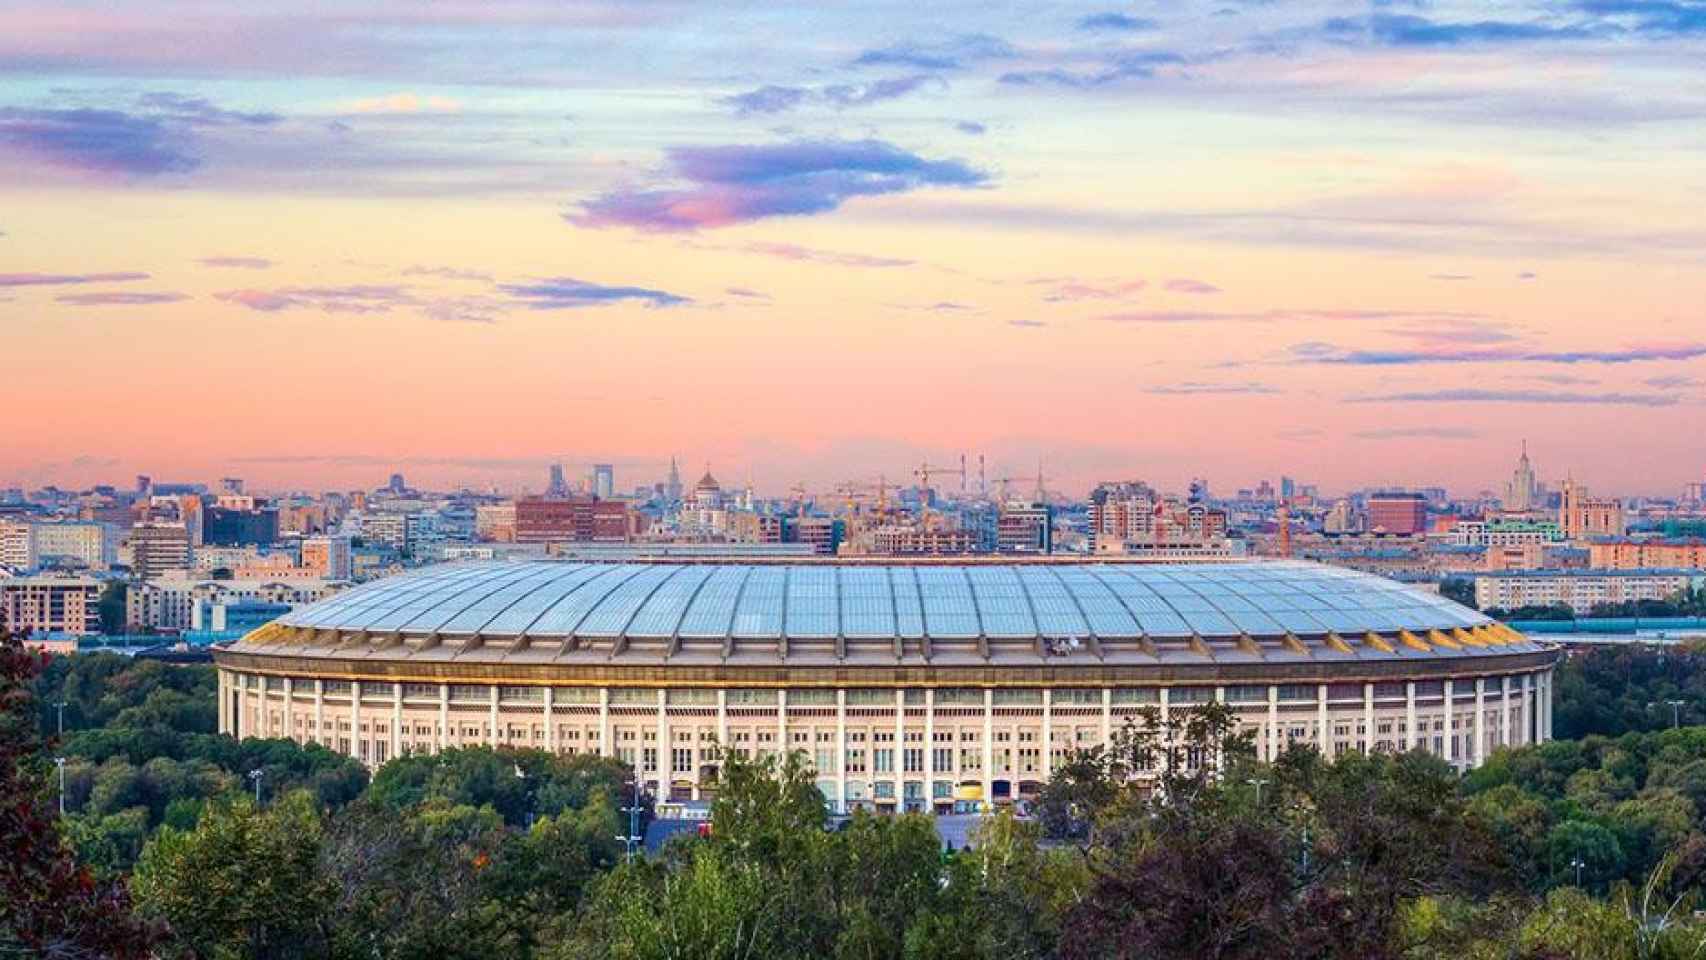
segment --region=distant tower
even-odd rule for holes
[[[240,495],[244,494],[244,481],[238,477],[226,477],[221,480],[222,492],[227,494]]]
[[[554,497],[562,497],[568,494],[562,463],[551,464],[549,471],[549,481],[546,495]]]
[[[600,499],[610,499],[614,494],[614,475],[613,464],[594,464],[592,478],[593,494]]]
[[[1540,508],[1541,491],[1528,455],[1525,439],[1522,443],[1520,458],[1506,487],[1503,505],[1505,510],[1511,512],[1527,512]]]
[[[407,489],[403,474],[399,473],[393,473],[389,479],[388,488],[391,493],[395,495],[402,495]]]
[[[665,493],[669,501],[676,502],[682,500],[683,488],[676,458],[672,456],[670,460],[670,464]]]

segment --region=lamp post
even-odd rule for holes
[[[1262,787],[1269,782],[1266,778],[1248,778],[1245,782],[1255,787],[1256,795],[1256,805],[1259,809],[1261,805]]]
[[[57,713],[57,734],[62,739],[65,731],[64,713],[67,702],[63,700],[59,700],[54,703]]]
[[[53,760],[58,770],[59,796],[58,801],[58,810],[61,817],[66,815],[66,781],[65,766],[68,758],[62,756],[58,756]]]
[[[264,772],[261,768],[256,768],[249,771],[247,775],[254,785],[255,801],[256,808],[259,808],[261,804],[261,789]]]
[[[1582,881],[1582,871],[1586,864],[1584,860],[1578,855],[1573,858],[1570,865],[1575,871],[1575,885],[1580,889]]]
[[[637,846],[644,838],[638,834],[638,818],[641,807],[640,799],[641,795],[641,782],[637,775],[633,779],[634,790],[631,805],[622,809],[629,814],[629,828],[626,835],[618,835],[614,838],[625,844],[627,861],[631,863]]]
[[[1673,708],[1673,729],[1680,727],[1680,707],[1685,704],[1685,700],[1675,699],[1665,701]]]

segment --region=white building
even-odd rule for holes
[[[183,572],[131,584],[127,597],[127,628],[134,630],[186,630],[194,628],[196,606],[204,601],[225,603],[254,602],[287,604],[293,607],[324,599],[348,586],[348,582],[323,579],[293,579],[288,581],[271,579],[215,580]]]
[[[1528,606],[1568,606],[1578,614],[1588,614],[1596,604],[1668,599],[1683,590],[1706,584],[1706,571],[1691,570],[1547,570],[1488,573],[1477,576],[1475,582],[1476,605],[1483,610],[1497,608],[1507,610]]]

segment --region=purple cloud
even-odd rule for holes
[[[1221,293],[1221,288],[1205,282],[1187,278],[1175,278],[1167,281],[1164,288],[1170,292],[1203,295]]]
[[[260,312],[275,312],[295,308],[308,308],[330,313],[383,313],[400,306],[422,306],[422,302],[410,295],[403,287],[391,285],[347,285],[323,287],[289,287],[276,290],[242,289],[214,293],[216,299],[237,304]]]
[[[1043,297],[1044,302],[1073,302],[1085,300],[1125,300],[1146,288],[1148,283],[1143,279],[1119,280],[1088,280],[1064,277],[1048,277],[1028,281],[1032,285],[1047,285],[1050,289]]]
[[[955,124],[955,129],[962,133],[970,135],[979,136],[987,132],[987,126],[983,123],[971,121],[960,121]]]
[[[768,85],[743,93],[722,98],[719,102],[731,107],[740,115],[763,115],[781,113],[809,104],[818,103],[838,108],[860,107],[899,98],[927,86],[946,86],[941,79],[929,74],[917,74],[907,76],[887,78],[866,84],[836,84],[815,88]]]
[[[1153,30],[1159,28],[1159,23],[1153,19],[1133,17],[1119,12],[1103,12],[1082,17],[1077,23],[1077,29],[1088,31],[1130,32]]]
[[[691,303],[691,298],[649,288],[626,286],[606,286],[566,277],[558,277],[527,284],[500,284],[499,289],[513,296],[526,308],[536,310],[573,309],[610,304],[625,301],[638,301],[653,307],[668,307]]]
[[[1028,319],[1014,319],[1007,322],[1009,326],[1021,328],[1044,328],[1048,326],[1048,322]]]
[[[724,292],[731,296],[744,299],[757,300],[768,300],[772,299],[768,294],[748,288],[742,287],[727,287]]]
[[[149,279],[150,274],[138,272],[111,272],[91,274],[57,274],[23,273],[0,274],[0,287],[8,287],[46,285],[65,285],[137,281]]]
[[[1706,344],[1636,347],[1619,350],[1545,351],[1510,348],[1423,351],[1413,350],[1349,350],[1312,343],[1295,345],[1291,350],[1296,362],[1356,366],[1390,366],[1514,362],[1570,364],[1620,364],[1650,361],[1695,359],[1706,355]]]
[[[10,107],[0,109],[0,145],[12,147],[57,167],[100,173],[149,176],[193,171],[201,164],[200,159],[187,151],[178,131],[160,118],[99,109],[33,109]]]
[[[1158,68],[1170,66],[1181,66],[1187,63],[1186,58],[1178,53],[1167,51],[1125,51],[1111,58],[1099,70],[1080,72],[1060,68],[1008,72],[999,78],[1000,83],[1015,86],[1038,87],[1062,87],[1070,89],[1088,90],[1109,86],[1130,79],[1148,79],[1154,77]]]
[[[744,251],[782,259],[842,266],[869,268],[890,268],[911,266],[915,264],[915,260],[816,249],[788,243],[754,242],[740,247]]]
[[[1207,395],[1271,395],[1281,393],[1279,389],[1270,385],[1255,382],[1233,383],[1212,383],[1191,381],[1172,384],[1158,385],[1145,388],[1144,392],[1157,395],[1184,396]]]
[[[59,295],[55,298],[57,302],[80,306],[122,305],[129,306],[160,304],[184,301],[191,298],[184,294],[173,292],[127,292],[108,291]]]
[[[226,126],[230,125],[269,126],[281,121],[282,117],[276,113],[234,111],[221,108],[203,98],[186,96],[170,92],[151,92],[137,99],[141,107],[185,124],[199,126]]]
[[[1412,427],[1408,428],[1388,428],[1359,431],[1352,434],[1355,438],[1378,440],[1401,439],[1471,439],[1481,436],[1480,432],[1469,428],[1443,427]]]
[[[1701,385],[1702,381],[1696,377],[1685,375],[1668,375],[1648,378],[1642,381],[1649,386],[1665,389],[1680,389],[1696,387]]]
[[[1674,395],[1612,393],[1580,393],[1515,390],[1510,391],[1464,388],[1424,392],[1412,392],[1347,398],[1347,402],[1358,403],[1501,403],[1567,405],[1617,405],[1655,407],[1672,406],[1678,401]]]
[[[273,261],[264,258],[240,256],[213,256],[199,259],[197,262],[206,267],[219,268],[253,269],[253,270],[268,269],[273,265]]]
[[[988,175],[956,160],[929,160],[880,140],[856,141],[807,141],[760,146],[681,147],[667,151],[670,174],[688,184],[683,188],[616,190],[586,202],[579,213],[564,214],[566,220],[587,227],[627,226],[650,231],[686,231],[727,226],[775,216],[805,215],[832,211],[851,198],[899,193],[935,186],[974,187],[987,183]]]
[[[1016,55],[1014,48],[1004,40],[985,34],[967,34],[932,43],[906,42],[863,52],[852,62],[859,66],[901,66],[925,70],[955,70],[981,60],[1010,58]]]

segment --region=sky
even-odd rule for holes
[[[1469,493],[1501,484],[1525,439],[1545,480],[1574,476],[1602,492],[1677,495],[1706,469],[1706,0],[1548,0],[1537,2],[760,3],[355,0],[299,4],[0,0],[0,486],[247,477],[252,486],[317,490],[373,486],[398,469],[419,485],[542,488],[547,461],[616,463],[619,487],[660,479],[666,459],[773,491],[858,478],[909,482],[918,464],[985,455],[989,477],[1048,474],[1050,487],[1080,496],[1097,480],[1142,478],[1174,488],[1199,475],[1221,492],[1284,473],[1329,489],[1427,483]]]

